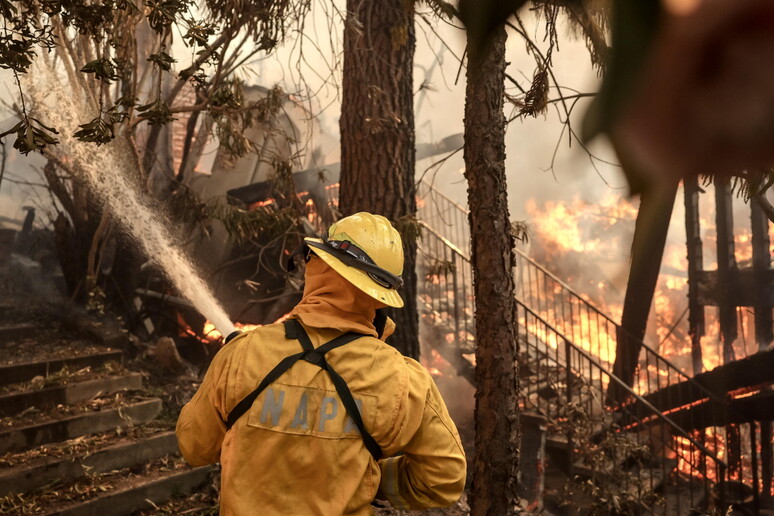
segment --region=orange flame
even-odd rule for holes
[[[208,320],[204,322],[203,331],[205,341],[211,343],[221,342],[224,337],[211,321]],[[263,324],[253,324],[236,322],[234,325],[236,329],[242,332],[248,332],[257,328],[264,326]],[[284,321],[290,316],[290,312],[275,321],[276,324]],[[194,332],[188,328],[187,333],[194,336]]]

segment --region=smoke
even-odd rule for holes
[[[78,121],[91,119],[93,114],[84,101],[72,90],[65,91],[53,68],[45,59],[38,58],[27,87],[43,120],[60,130],[60,143],[56,152],[73,164],[72,169],[82,174],[94,193],[108,205],[111,213],[121,226],[141,247],[149,259],[156,263],[185,299],[190,302],[226,336],[234,330],[234,326],[191,262],[174,242],[164,222],[143,200],[140,193],[133,183],[127,180],[135,166],[129,150],[120,138],[98,148],[92,144],[78,141],[72,135],[77,129]]]

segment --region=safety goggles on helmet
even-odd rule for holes
[[[303,254],[308,262],[310,247],[317,248],[333,256],[343,263],[366,273],[371,279],[384,288],[397,289],[403,285],[403,279],[376,265],[369,255],[363,250],[349,241],[329,240],[325,231],[322,237],[323,243],[309,241],[305,242],[289,257],[288,270],[292,272],[295,268],[293,260],[296,255]]]

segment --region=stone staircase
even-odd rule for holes
[[[31,318],[30,310],[12,306],[0,307],[0,514],[82,515],[123,516],[142,512],[176,514],[186,511],[202,513],[217,512],[217,502],[207,494],[216,472],[213,467],[191,468],[180,458],[174,431],[177,410],[162,400],[163,390],[149,384],[147,375],[139,371],[138,363],[128,361],[124,351],[82,338],[63,329],[56,317],[45,313]]]

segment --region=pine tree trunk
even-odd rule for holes
[[[365,211],[383,215],[400,227],[411,227],[416,214],[414,115],[413,110],[413,62],[415,35],[412,4],[401,0],[347,0],[347,16],[344,32],[344,51],[341,117],[340,121],[341,149],[340,211],[344,215]],[[396,332],[388,341],[405,355],[415,357],[419,356],[415,266],[417,245],[411,231],[404,231],[404,287],[399,291],[405,302],[405,307],[390,314],[397,324]]]
[[[464,150],[472,242],[472,262],[474,275],[476,338],[476,428],[473,485],[470,498],[472,515],[513,515],[518,504],[517,487],[520,435],[517,398],[518,386],[516,314],[513,267],[514,261],[513,240],[511,236],[505,173],[505,118],[503,112],[506,32],[500,29],[480,56],[471,56],[468,63],[478,63],[468,68],[465,113],[465,137]]]

